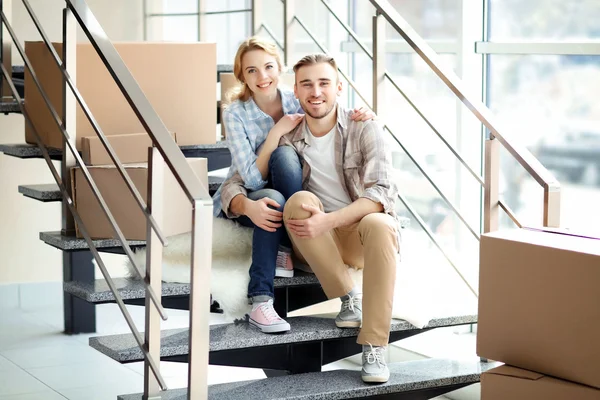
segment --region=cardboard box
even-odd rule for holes
[[[221,95],[221,132],[222,138],[226,138],[225,125],[223,122],[222,114],[227,97],[227,93],[233,88],[239,84],[233,73],[220,73]],[[280,76],[280,80],[279,87],[288,90],[293,90],[295,82],[295,73],[285,73]]]
[[[108,141],[117,155],[122,164],[133,163],[143,163],[148,161],[148,148],[152,146],[152,141],[150,137],[147,133],[137,133],[133,134],[127,134],[106,136]],[[82,137],[82,156],[83,160],[86,165],[112,165],[113,162],[98,136]],[[173,138],[177,143],[176,134],[172,133]]]
[[[600,390],[587,386],[581,385],[571,382],[550,377],[538,373],[505,365],[490,370],[482,374],[481,379],[481,400],[596,400],[600,399]]]
[[[600,239],[580,236],[564,232],[523,229],[499,231],[482,235],[480,246],[480,285],[477,345],[477,354],[482,357],[503,362],[507,364],[595,387],[600,389],[600,287]]]
[[[159,43],[137,42],[133,43],[113,43],[135,79],[169,131],[177,133],[180,145],[210,144],[215,142],[216,117],[214,110],[216,102],[216,43]],[[145,132],[144,128],[110,75],[91,44],[81,43],[77,45],[76,85],[105,135],[123,134]],[[62,114],[63,107],[62,100],[63,94],[62,75],[43,42],[25,42],[25,50],[40,82],[58,113]],[[62,136],[26,68],[25,79],[25,106],[45,144],[54,148],[61,148]],[[76,142],[78,151],[82,149],[82,137],[96,136],[90,123],[77,104]],[[26,142],[35,143],[33,134],[26,123]],[[62,44],[56,42],[53,47],[62,55]]]
[[[91,166],[89,170],[99,190],[127,240],[146,240],[146,221],[143,213],[117,170],[115,166]],[[93,193],[80,168],[72,168],[71,173],[71,183],[75,205],[91,237],[95,239],[110,238],[116,238],[111,226]],[[169,169],[165,165],[164,194],[164,217],[162,225],[163,234],[170,236],[191,231],[191,204]],[[147,197],[147,185],[148,173],[147,164],[137,164],[124,166],[131,179],[145,201]],[[206,158],[194,158],[187,160],[201,182],[208,188],[207,163]],[[77,237],[83,237],[78,226],[77,226]]]

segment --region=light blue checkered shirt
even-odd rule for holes
[[[263,143],[274,124],[274,119],[262,111],[251,97],[246,101],[237,100],[231,104],[224,110],[222,118],[225,127],[227,142],[232,158],[232,164],[227,175],[227,180],[238,171],[245,183],[244,187],[250,191],[255,191],[265,187],[267,181],[263,180],[260,172],[256,165],[257,156],[256,152]],[[284,115],[298,113],[304,113],[292,91],[279,89],[281,96]],[[215,217],[219,214],[222,208],[221,201],[221,187],[213,196],[213,208]]]

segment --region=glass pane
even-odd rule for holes
[[[217,64],[233,64],[235,55],[239,45],[248,35],[248,31],[250,15],[247,13],[234,13],[232,14],[219,14],[206,16],[206,21],[207,25],[205,42],[217,42]]]
[[[148,41],[160,41],[183,42],[194,42],[198,40],[198,30],[197,26],[198,20],[197,16],[172,16],[170,17],[155,17],[149,18],[147,27]]]
[[[426,39],[432,40],[447,39],[456,39],[459,34],[460,26],[461,0],[391,0],[390,2],[400,14],[415,30],[419,35]],[[371,39],[372,34],[372,17],[374,14],[374,8],[369,2],[354,0],[356,12],[356,31],[360,37]],[[390,27],[388,27],[388,40],[402,40],[398,34]]]
[[[490,30],[490,38],[497,41],[518,39],[529,40],[568,40],[600,38],[600,2],[596,0],[579,0],[575,1],[553,0],[489,0]]]
[[[490,55],[489,103],[492,109],[502,122],[505,134],[524,145],[549,169],[556,175],[562,186],[561,211],[561,225],[572,229],[591,230],[600,226],[600,214],[592,211],[600,198],[600,104],[597,99],[600,88],[600,56],[534,56]],[[519,204],[530,204],[528,189],[517,195],[510,206],[519,208]],[[525,218],[535,218],[527,214],[536,213],[535,220],[541,222],[540,210],[525,211]],[[505,175],[517,181],[520,174],[509,172]],[[529,187],[530,183],[522,183],[516,186]],[[516,212],[523,219],[523,213]],[[541,201],[537,195],[535,202]],[[509,179],[506,185],[512,185]]]

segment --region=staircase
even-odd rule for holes
[[[208,360],[209,364],[260,368],[265,369],[268,379],[213,385],[207,388],[210,399],[336,399],[359,398],[390,399],[429,399],[477,382],[481,373],[496,366],[497,363],[435,359],[390,364],[391,378],[385,385],[367,385],[361,382],[359,371],[339,370],[322,372],[322,366],[359,353],[361,349],[355,342],[359,330],[335,328],[331,315],[318,315],[287,317],[288,313],[325,301],[326,297],[314,275],[298,272],[294,278],[277,278],[275,282],[275,307],[280,315],[287,318],[292,328],[290,332],[282,335],[264,335],[244,321],[210,326]],[[137,279],[95,279],[89,241],[55,232],[40,232],[39,239],[64,253],[65,333],[95,332],[95,304],[119,302],[148,307],[148,285]],[[548,194],[556,188],[550,175],[531,159],[526,151],[508,143],[493,126],[486,107],[475,102],[470,103],[480,119],[492,133],[486,152],[486,160],[495,160],[498,142],[506,147],[542,183]],[[142,349],[133,334],[92,337],[88,345],[119,363],[150,362],[148,347]],[[390,343],[439,328],[477,323],[477,315],[439,315],[420,329],[403,320],[392,320]],[[187,328],[160,331],[160,346],[154,354],[163,361],[190,363],[190,333]],[[231,164],[231,156],[224,141],[213,145],[180,146],[181,153],[188,158],[207,157],[209,172],[224,168]],[[189,310],[194,289],[191,284],[159,283],[157,293],[163,308]],[[385,18],[411,45],[423,50],[422,58],[431,57],[427,46],[393,10],[387,1],[370,1],[377,9],[378,18]],[[482,183],[485,187],[486,230],[493,228],[498,209],[502,204],[493,188],[497,183],[497,172],[492,169],[494,162],[488,162]],[[19,190],[25,197],[42,202],[65,202],[57,183],[42,185],[20,185]],[[0,151],[6,155],[26,159],[42,158],[44,154],[41,148],[34,145],[20,144],[0,145]],[[94,248],[102,252],[124,254],[124,249],[119,239],[91,240]],[[438,69],[445,83],[457,90],[465,103],[470,102],[460,91],[460,80]],[[188,399],[188,389],[161,391],[161,399]],[[552,213],[554,197],[548,196],[545,206],[545,219],[549,224],[556,220]],[[17,102],[1,104],[0,113],[18,113],[21,109]],[[209,189],[211,196],[223,181],[220,177],[209,177]],[[48,153],[51,159],[65,161],[65,155],[59,150],[51,149]],[[146,241],[130,241],[126,244],[132,250],[146,247]],[[123,400],[143,399],[143,394],[118,396]],[[231,66],[221,65],[217,69],[217,81],[221,72],[231,72]],[[391,79],[384,70],[374,67],[374,73]],[[13,76],[23,75],[23,67],[13,67]],[[416,220],[432,238],[422,220],[415,214]],[[386,53],[380,49],[372,54],[375,66],[377,54]],[[219,304],[212,304],[210,310],[219,313]],[[79,8],[86,2],[77,1]],[[438,66],[432,61],[432,70]],[[401,198],[411,212],[411,207]],[[221,107],[217,104],[217,116]],[[270,31],[263,23],[262,28]]]

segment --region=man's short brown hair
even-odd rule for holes
[[[327,63],[332,66],[336,73],[338,72],[337,64],[334,58],[326,54],[319,53],[307,55],[302,58],[294,65],[293,70],[295,74],[300,68],[305,66],[318,64],[323,63]]]

